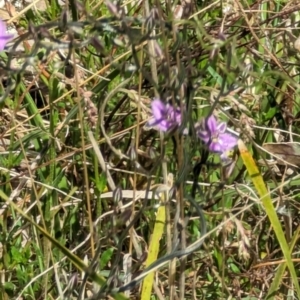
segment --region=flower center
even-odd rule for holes
[[[216,133],[212,134],[211,140],[215,143],[219,142],[219,133]]]

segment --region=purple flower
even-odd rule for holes
[[[153,117],[148,123],[148,126],[155,126],[160,130],[165,132],[175,128],[179,126],[181,123],[181,114],[179,109],[175,109],[172,105],[168,104],[164,104],[161,100],[157,99],[156,99],[151,102]]]
[[[6,33],[6,25],[1,19],[0,22],[0,51],[2,51],[5,47],[6,43],[13,38],[13,35],[9,34]]]
[[[226,132],[227,126],[225,122],[218,123],[215,117],[212,115],[200,123],[201,124],[196,125],[196,130],[199,137],[208,147],[211,152],[220,153],[222,159],[226,159],[227,156],[226,153],[237,145],[238,138]]]

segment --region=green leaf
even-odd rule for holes
[[[17,247],[12,247],[11,249],[11,253],[13,261],[13,262],[18,264],[19,263],[25,262],[24,261],[23,253],[20,250],[20,249],[15,248]]]
[[[11,282],[5,282],[4,284],[4,288],[6,292],[11,292],[15,290],[16,288],[16,286]]]
[[[112,248],[108,248],[110,249],[105,250],[102,254],[100,258],[100,269],[102,270],[107,264],[110,260],[114,251],[114,249]]]
[[[268,121],[273,118],[278,111],[278,108],[276,107],[271,107],[273,108],[269,108],[267,112],[267,113],[264,114],[264,120],[267,121]]]

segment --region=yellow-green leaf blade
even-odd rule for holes
[[[153,234],[150,243],[149,251],[146,263],[146,267],[148,266],[156,260],[158,255],[160,242],[159,244],[159,242],[163,234],[165,223],[166,214],[165,209],[165,205],[161,205],[158,209]],[[141,300],[150,300],[152,291],[154,276],[154,272],[150,272],[145,278],[143,282],[141,298]],[[161,198],[162,201],[163,194],[161,194],[160,198]]]
[[[291,254],[283,231],[281,226],[275,209],[273,205],[272,201],[268,192],[266,186],[253,158],[242,141],[238,140],[238,145],[242,158],[253,183],[256,188],[261,199],[263,205],[273,228],[280,245],[292,278],[297,293],[300,297],[300,292],[299,285],[295,269],[291,258]]]

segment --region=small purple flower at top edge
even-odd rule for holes
[[[150,126],[155,126],[160,130],[164,132],[170,131],[171,130],[181,125],[181,113],[179,109],[175,109],[172,105],[163,103],[162,101],[158,99],[154,99],[151,104],[152,109],[153,117],[148,123],[147,125]]]
[[[13,38],[13,35],[9,34],[6,33],[6,25],[1,19],[0,22],[0,51],[4,50],[5,47],[7,42]]]
[[[201,124],[196,125],[196,130],[199,137],[208,147],[211,152],[220,153],[222,158],[220,159],[225,160],[227,157],[226,153],[237,145],[238,138],[226,132],[227,126],[225,122],[218,123],[215,117],[212,115],[206,119],[202,120]]]

